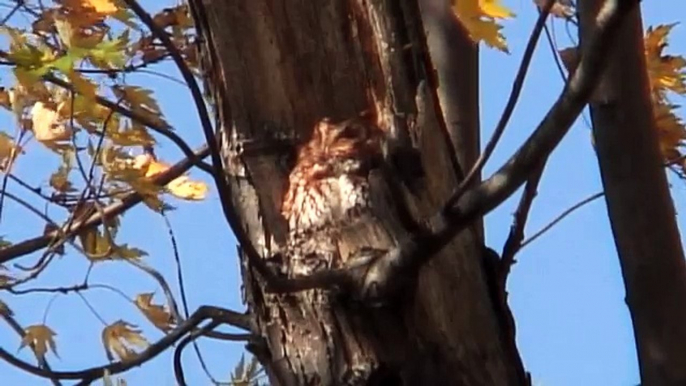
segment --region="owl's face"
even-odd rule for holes
[[[335,123],[325,118],[315,126],[311,139],[299,149],[296,164],[289,177],[289,184],[282,206],[282,213],[288,221],[290,232],[304,232],[321,228],[330,225],[336,225],[356,215],[369,204],[367,176],[375,158],[381,155],[381,146],[382,132],[370,118],[361,117]]]

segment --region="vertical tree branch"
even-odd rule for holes
[[[652,107],[643,41],[643,32],[640,9],[636,7],[629,15],[620,32],[613,51],[609,56],[610,63],[591,102],[591,113],[596,148],[610,220],[620,261],[626,292],[626,300],[634,326],[642,385],[686,385],[686,266],[674,211],[660,154]],[[580,36],[583,50],[595,30],[592,21],[604,2],[597,0],[582,0],[578,5],[580,16]]]

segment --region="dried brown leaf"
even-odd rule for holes
[[[175,319],[169,311],[168,307],[162,305],[152,304],[153,293],[143,293],[136,296],[135,300],[135,304],[153,325],[164,332],[168,332],[175,327],[176,323]]]
[[[117,357],[123,361],[134,358],[137,354],[134,348],[146,349],[150,344],[141,334],[141,330],[137,329],[137,326],[122,320],[120,320],[102,329],[102,339],[108,360],[113,361]]]
[[[53,337],[57,334],[44,324],[39,324],[37,325],[33,325],[25,328],[24,333],[25,333],[20,345],[20,349],[26,346],[32,346],[35,353],[40,357],[44,356],[48,349],[49,348],[57,357],[56,345]]]

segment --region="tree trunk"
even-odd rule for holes
[[[460,162],[472,162],[478,151],[478,134],[463,129],[477,130],[478,120],[475,105],[444,117],[437,92],[438,81],[429,54],[419,7],[415,1],[378,0],[296,1],[255,0],[248,2],[217,0],[190,1],[201,39],[201,55],[209,93],[214,101],[231,198],[244,227],[261,256],[285,272],[293,268],[291,260],[276,257],[293,254],[287,244],[292,231],[280,211],[293,161],[293,149],[313,136],[313,128],[325,117],[337,121],[358,116],[361,111],[373,110],[385,126],[385,134],[419,151],[419,163],[401,157],[393,169],[400,184],[394,184],[372,172],[369,179],[374,209],[360,214],[353,226],[336,230],[335,236],[317,234],[318,252],[332,248],[337,261],[346,262],[362,248],[389,249],[409,232],[397,211],[399,186],[402,200],[414,219],[420,222],[436,212],[452,193],[462,175]],[[241,253],[245,299],[264,343],[250,347],[265,367],[272,385],[520,385],[526,382],[512,342],[490,297],[482,262],[483,244],[480,223],[462,233],[433,259],[394,301],[372,309],[359,303],[343,292],[312,290],[280,295],[266,293],[263,280]],[[443,122],[456,119],[461,113],[462,133],[458,135]],[[474,66],[476,50],[464,65]],[[421,173],[416,173],[416,164],[421,163]],[[451,100],[444,92],[441,101]]]
[[[626,300],[633,322],[640,367],[642,385],[686,385],[686,267],[673,207],[660,154],[651,104],[643,43],[643,31],[639,6],[635,7],[621,28],[605,74],[591,101],[591,112],[595,142],[610,219],[622,270],[626,291]],[[580,36],[583,45],[592,35],[595,15],[603,2],[598,0],[585,0],[578,3],[581,22]]]

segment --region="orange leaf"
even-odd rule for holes
[[[105,15],[111,15],[117,12],[118,9],[112,0],[82,0],[84,6],[89,7],[94,9],[97,13]]]

